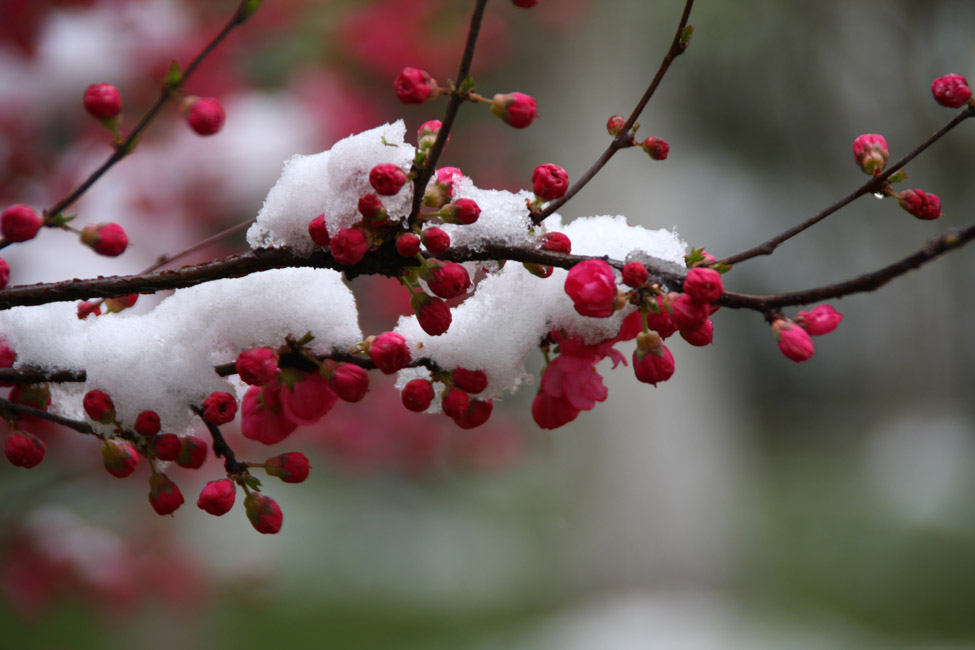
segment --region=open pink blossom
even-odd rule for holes
[[[252,386],[246,392],[242,401],[241,433],[247,438],[270,445],[279,442],[287,437],[297,428],[297,424],[289,419],[285,414],[281,402],[281,385],[277,382],[273,382],[263,387]]]
[[[324,416],[334,405],[338,398],[327,381],[316,372],[302,372],[291,369],[282,372],[280,379],[282,386],[280,393],[281,405],[285,416],[292,422],[299,425],[309,425],[314,424]]]

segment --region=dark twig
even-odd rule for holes
[[[29,406],[11,401],[0,397],[0,412],[6,417],[13,415],[26,415],[47,420],[85,434],[95,434],[93,428],[86,422],[76,420],[45,411]]]
[[[197,414],[207,427],[213,441],[212,445],[215,456],[219,458],[221,457],[225,459],[224,465],[226,471],[230,474],[237,475],[247,471],[248,465],[246,462],[238,461],[232,449],[223,437],[219,427],[210,422],[204,415],[203,410],[194,405],[190,407]]]
[[[551,202],[537,214],[532,215],[533,223],[539,224],[577,194],[605,165],[616,152],[630,145],[631,129],[653,95],[672,63],[686,48],[681,41],[683,33],[687,25],[694,0],[687,0],[673,40],[652,81],[616,137],[590,168],[574,183],[562,197]]]
[[[849,194],[833,203],[811,217],[756,246],[718,261],[717,263],[730,265],[762,255],[770,255],[781,244],[819,222],[863,195],[881,191],[884,184],[891,175],[903,169],[906,164],[966,119],[975,116],[975,107],[969,106],[906,155],[889,166],[887,170],[878,176],[871,179]]]
[[[452,93],[449,98],[447,107],[437,139],[427,155],[424,163],[414,180],[414,190],[413,201],[409,221],[413,222],[419,212],[425,190],[447,141],[460,106],[465,99],[460,93]],[[459,65],[457,84],[463,84],[464,80],[469,76],[487,0],[477,0],[472,15],[464,51]]]

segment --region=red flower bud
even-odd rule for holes
[[[431,382],[425,379],[418,378],[407,383],[401,394],[401,398],[404,405],[407,409],[416,412],[421,412],[426,410],[430,405],[435,395],[435,391]]]
[[[123,478],[132,474],[137,466],[139,456],[134,447],[121,439],[114,438],[104,440],[101,451],[105,468],[109,473],[118,478]]]
[[[5,444],[5,454],[9,462],[15,466],[23,467],[27,469],[34,467],[43,460],[46,450],[45,443],[29,432],[14,429],[7,438]]]
[[[969,101],[972,94],[965,77],[959,74],[952,73],[935,79],[931,87],[933,95],[938,104],[951,108],[959,108]]]
[[[464,415],[470,405],[470,398],[467,392],[458,388],[450,388],[443,394],[442,401],[442,409],[444,413],[450,417],[455,419]]]
[[[512,2],[515,6],[523,8],[530,8],[536,5],[538,0],[512,0]]]
[[[397,252],[402,256],[409,258],[415,257],[419,252],[421,240],[418,236],[412,233],[402,233],[397,237],[396,244]]]
[[[352,265],[358,263],[364,256],[370,244],[364,232],[358,228],[352,227],[342,229],[331,239],[330,250],[333,257],[340,265]]]
[[[550,232],[542,234],[539,238],[542,249],[554,252],[567,253],[571,253],[571,241],[566,235],[560,232]]]
[[[114,405],[110,397],[104,392],[97,390],[91,390],[86,393],[83,399],[83,406],[88,416],[93,420],[100,423],[111,423],[115,418],[115,410]]]
[[[906,190],[897,194],[896,197],[900,206],[911,214],[919,219],[926,220],[933,220],[941,217],[941,208],[940,199],[936,195],[927,193],[919,189]]]
[[[693,330],[680,330],[681,337],[690,344],[695,346],[702,347],[713,343],[713,323],[709,317],[700,328]]]
[[[865,173],[878,176],[885,167],[889,159],[889,150],[888,145],[884,137],[878,134],[863,134],[854,139],[853,150],[855,161]]]
[[[97,316],[101,315],[101,309],[99,304],[91,301],[83,301],[78,303],[77,310],[78,319],[82,320],[92,315]]]
[[[417,316],[421,328],[428,334],[432,336],[438,336],[444,334],[448,329],[452,321],[452,314],[446,303],[441,299],[432,297],[423,292],[417,292],[411,299],[411,305]]]
[[[41,219],[29,206],[22,204],[15,204],[5,209],[0,215],[0,232],[8,242],[20,242],[29,240],[34,238],[42,225]]]
[[[507,94],[497,94],[492,98],[491,113],[500,118],[514,128],[523,128],[528,127],[537,115],[537,105],[534,98],[519,92],[515,92]]]
[[[645,266],[639,262],[630,262],[625,264],[622,270],[622,275],[623,283],[634,288],[642,286],[648,281],[649,274]]]
[[[329,237],[324,214],[320,214],[310,222],[308,228],[309,236],[316,245],[323,248],[329,245]]]
[[[179,436],[173,433],[165,433],[151,437],[149,447],[153,456],[163,461],[173,461],[177,459],[182,452],[182,442]]]
[[[283,520],[283,516],[280,508],[276,502],[258,492],[250,492],[245,498],[244,503],[246,514],[253,527],[262,534],[274,534],[280,531]]]
[[[206,459],[208,447],[207,443],[203,439],[190,435],[182,438],[181,443],[181,450],[176,462],[181,467],[192,469],[198,469],[203,465]]]
[[[237,409],[237,404],[234,396],[226,392],[213,392],[203,402],[204,418],[212,424],[219,426],[230,422],[234,420]]]
[[[710,313],[706,305],[696,301],[688,294],[678,293],[669,293],[663,304],[668,308],[672,321],[681,330],[695,331],[702,326]]]
[[[649,137],[639,144],[643,149],[653,160],[660,161],[664,160],[668,157],[670,149],[669,145],[665,140],[655,137]]]
[[[165,473],[155,473],[149,476],[150,489],[149,500],[155,511],[160,515],[170,515],[185,501],[177,485],[170,480]]]
[[[9,281],[10,275],[10,268],[7,262],[2,258],[0,258],[0,290],[6,287]]]
[[[712,303],[718,300],[724,292],[723,283],[720,273],[712,269],[700,267],[696,267],[689,270],[683,285],[683,292],[699,303]]]
[[[47,384],[17,384],[11,390],[8,397],[10,401],[46,411],[51,403],[51,395],[50,390]],[[22,416],[28,418],[33,416]]]
[[[421,234],[421,238],[422,242],[431,254],[439,254],[447,251],[450,246],[450,238],[448,234],[440,228],[434,227],[430,227],[423,230]]]
[[[410,352],[402,335],[394,332],[386,332],[379,335],[371,342],[369,352],[371,359],[384,374],[392,374],[407,366],[411,360]]]
[[[161,427],[160,419],[157,413],[151,410],[147,410],[142,412],[138,415],[134,426],[134,430],[141,435],[148,437],[154,436],[160,431]]]
[[[485,372],[481,369],[471,370],[461,367],[456,367],[452,374],[455,385],[468,393],[477,394],[486,389],[488,382]]]
[[[435,260],[428,260],[426,264],[421,271],[421,275],[426,281],[431,291],[440,298],[449,299],[463,295],[471,286],[469,273],[465,267],[455,262]]]
[[[480,214],[480,209],[476,202],[470,199],[459,199],[444,206],[439,213],[441,217],[445,222],[455,224],[468,225],[477,221]]]
[[[201,492],[197,503],[198,507],[215,516],[222,516],[231,510],[235,500],[236,486],[234,482],[228,479],[210,480],[205,486]]]
[[[823,335],[833,331],[843,319],[843,315],[837,311],[830,305],[820,305],[809,311],[799,311],[794,321],[809,333],[811,336]]]
[[[488,421],[493,409],[493,400],[488,400],[472,399],[469,406],[464,413],[457,417],[452,418],[457,425],[463,429],[471,429],[482,425]]]
[[[674,360],[670,351],[657,337],[655,343],[642,332],[637,338],[638,349],[633,353],[632,361],[635,375],[639,381],[655,385],[668,379],[673,375],[675,368]]]
[[[814,345],[807,331],[788,319],[780,319],[773,322],[772,326],[773,332],[777,340],[780,351],[788,358],[798,363],[810,359],[815,351]]]
[[[391,196],[397,194],[406,182],[407,178],[406,173],[396,165],[392,163],[383,163],[377,165],[370,170],[369,179],[370,183],[377,193],[384,196]]]
[[[338,397],[344,401],[354,403],[362,400],[369,389],[369,377],[366,370],[354,364],[343,363],[336,367],[328,383]]]
[[[418,130],[418,150],[425,151],[431,149],[434,145],[442,127],[442,122],[439,120],[431,120],[422,124]]]
[[[245,383],[250,385],[263,386],[272,380],[277,375],[279,357],[278,353],[270,348],[251,348],[240,353],[235,363],[235,368],[241,380]]]
[[[83,104],[86,111],[94,117],[103,120],[115,117],[121,112],[121,98],[118,89],[110,83],[97,83],[89,86],[85,91],[83,97]]]
[[[123,227],[115,223],[101,223],[97,224],[90,224],[84,227],[81,232],[81,241],[101,255],[114,257],[122,254],[127,249],[128,239]]]
[[[202,136],[207,136],[219,133],[225,121],[225,112],[219,101],[215,98],[208,98],[190,97],[184,100],[183,108],[188,122],[193,131]]]
[[[437,83],[426,71],[406,66],[398,75],[394,83],[394,90],[400,101],[406,104],[417,104],[425,102],[437,93],[438,89]]]
[[[125,309],[132,307],[138,301],[138,294],[131,294],[126,296],[114,297],[105,299],[106,310],[110,313],[119,313]]]
[[[621,115],[612,115],[607,121],[606,127],[609,134],[614,137],[618,135],[625,125],[626,119]]]
[[[569,271],[565,284],[565,291],[573,301],[575,310],[580,314],[586,316],[605,318],[611,316],[615,310],[615,303],[617,292],[614,274],[609,264],[602,260],[596,259],[582,262],[572,267]]]
[[[268,474],[279,478],[286,483],[301,483],[307,478],[311,466],[307,457],[303,454],[299,452],[288,452],[283,454],[270,458],[265,462],[264,466]]]
[[[541,165],[535,168],[532,175],[533,191],[537,196],[546,201],[551,201],[562,197],[566,192],[569,186],[569,180],[566,172],[562,167],[550,163]]]

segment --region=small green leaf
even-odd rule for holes
[[[237,23],[242,22],[250,18],[262,4],[262,0],[243,0],[237,12]]]
[[[164,82],[167,87],[174,88],[178,87],[182,83],[183,77],[181,69],[178,63],[174,60],[171,64],[166,74]]]
[[[683,30],[680,37],[679,42],[681,49],[685,49],[688,46],[694,31],[694,27],[692,25],[688,25]]]
[[[908,178],[908,176],[905,170],[901,169],[896,172],[889,177],[887,182],[893,183],[897,183],[902,182]]]
[[[315,338],[310,331],[304,334],[296,343],[297,347],[302,347],[309,344]]]
[[[471,92],[475,90],[476,87],[473,79],[469,74],[461,83],[458,90],[462,95],[466,95]]]

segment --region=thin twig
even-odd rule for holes
[[[540,212],[532,215],[532,221],[537,225],[574,197],[605,165],[617,151],[630,145],[630,131],[656,90],[672,63],[686,48],[681,42],[682,36],[688,22],[693,4],[693,0],[687,0],[673,40],[652,81],[617,135],[595,162],[567,191],[562,197],[551,202]]]
[[[881,191],[884,184],[890,176],[903,169],[906,164],[966,119],[975,116],[975,107],[968,106],[951,120],[906,155],[889,166],[885,172],[869,180],[855,190],[804,221],[792,227],[756,246],[717,261],[716,264],[730,265],[762,255],[770,255],[781,244],[824,219],[861,196]]]
[[[38,418],[47,420],[85,434],[95,434],[93,428],[86,422],[75,420],[26,405],[17,403],[4,398],[0,398],[0,411],[5,417],[11,414],[32,416]]]
[[[230,474],[239,474],[248,470],[248,463],[237,460],[234,452],[222,435],[219,427],[210,422],[204,415],[204,411],[195,405],[190,407],[201,419],[207,428],[213,441],[212,446],[215,456],[219,458],[223,456],[225,469]]]

